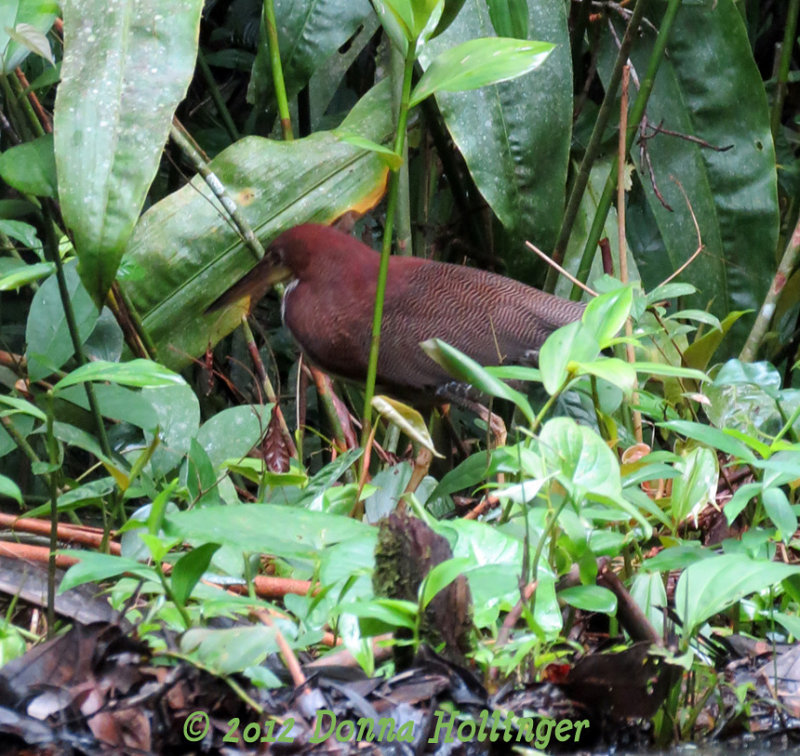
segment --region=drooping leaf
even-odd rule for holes
[[[56,394],[62,389],[79,383],[95,381],[107,381],[125,386],[142,387],[150,387],[184,383],[184,379],[179,375],[171,371],[159,364],[146,359],[136,359],[128,362],[118,363],[99,361],[88,363],[74,370],[55,384],[53,390]]]
[[[158,0],[123,0],[110,4],[97,0],[64,0],[64,54],[54,116],[55,147],[60,201],[64,220],[72,232],[79,259],[81,279],[94,300],[101,304],[116,274],[117,267],[157,169],[175,109],[184,96],[194,73],[202,0],[179,0],[168,7]]]

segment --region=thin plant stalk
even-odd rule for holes
[[[57,478],[58,456],[58,447],[53,431],[54,415],[52,390],[47,392],[46,442],[51,469],[48,474],[48,484],[51,508],[50,515],[50,529],[47,580],[47,638],[52,637],[54,633],[55,619],[56,569],[56,553],[58,546],[58,483]]]
[[[780,58],[776,80],[776,87],[771,116],[771,129],[773,140],[777,139],[783,107],[787,91],[787,86],[798,20],[798,14],[800,10],[800,0],[790,0],[787,12],[785,29],[781,49]]]
[[[175,143],[191,163],[220,202],[241,234],[245,243],[258,260],[262,259],[265,253],[262,245],[222,183],[193,145],[184,132],[182,126],[174,121],[170,128],[170,136]]]
[[[87,363],[66,281],[63,265],[53,227],[52,216],[45,201],[42,206],[44,218],[43,226],[45,237],[43,245],[46,257],[55,264],[56,279],[68,329],[72,343],[74,353],[79,366],[83,366]],[[105,456],[111,459],[112,451],[107,436],[104,423],[95,394],[93,384],[87,381],[83,384],[96,429],[101,448]]]
[[[209,92],[227,132],[230,138],[234,141],[239,139],[240,135],[220,91],[215,79],[202,51],[198,49],[198,61],[202,75],[209,89]]]
[[[273,81],[284,140],[291,142],[294,138],[280,54],[276,20],[273,0],[264,0],[264,18],[270,58]]]
[[[390,173],[387,203],[386,218],[376,292],[370,349],[364,399],[364,418],[361,441],[365,448],[370,438],[371,428],[371,403],[374,395],[377,370],[379,346],[389,260],[391,250],[394,221],[398,198],[399,172],[395,170]],[[413,69],[416,52],[416,42],[410,42],[407,50],[403,75],[403,86],[394,146],[394,153],[402,156],[405,143]]]
[[[627,154],[626,145],[626,139],[628,112],[628,99],[630,75],[630,66],[626,65],[623,70],[621,94],[619,139],[618,148],[617,212],[619,256],[618,269],[619,277],[624,285],[629,281],[627,258],[626,231],[626,216],[625,175],[624,168]],[[633,429],[633,435],[638,443],[642,443],[642,417],[640,412],[635,409],[631,413]],[[635,361],[634,345],[629,341],[625,346],[627,361],[632,365]],[[633,334],[633,325],[630,315],[625,322],[625,333],[629,340]],[[634,406],[638,404],[638,392],[634,391],[631,402]]]

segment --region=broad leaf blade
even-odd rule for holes
[[[101,303],[114,278],[121,257],[156,171],[175,109],[184,96],[193,75],[202,0],[180,0],[168,7],[158,0],[123,0],[110,4],[97,0],[64,0],[64,54],[55,110],[55,144],[61,206],[66,225],[71,229],[80,262],[80,275],[93,300]]]
[[[204,182],[199,177],[154,205],[141,217],[126,252],[120,274],[121,284],[140,314],[164,364],[178,369],[240,325],[241,309],[204,313],[215,299],[250,270],[256,262]],[[211,161],[210,166],[239,206],[242,215],[258,236],[268,242],[284,229],[307,221],[326,223],[351,210],[363,212],[373,206],[383,194],[389,169],[376,153],[342,142],[329,132],[319,132],[287,144],[254,136],[237,141]],[[361,99],[340,128],[380,144],[392,133],[388,85],[377,85]]]

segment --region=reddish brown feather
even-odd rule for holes
[[[535,363],[539,348],[554,329],[580,318],[584,305],[556,297],[502,276],[476,269],[415,258],[393,256],[390,260],[378,368],[378,384],[400,393],[431,391],[452,379],[422,351],[418,343],[437,336],[484,365]],[[326,226],[307,224],[285,231],[270,246],[267,257],[257,268],[280,265],[290,270],[296,281],[286,292],[283,319],[308,358],[330,373],[361,382],[366,375],[379,254],[347,234]],[[251,293],[263,276],[254,271],[248,275]],[[248,289],[238,284],[241,296]]]

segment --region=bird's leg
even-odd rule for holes
[[[486,423],[491,431],[494,441],[492,449],[506,444],[507,432],[505,424],[501,418],[489,410],[478,398],[482,395],[467,383],[452,381],[439,387],[436,392],[437,397],[447,400],[471,411]]]

